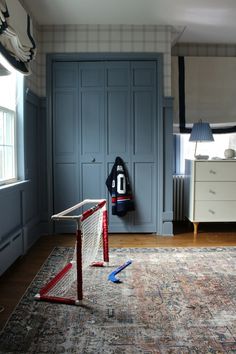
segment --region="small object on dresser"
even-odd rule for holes
[[[195,155],[195,159],[200,160],[208,160],[209,158],[209,156],[207,155]]]
[[[226,159],[229,158],[234,158],[235,156],[235,151],[232,149],[227,149],[224,151],[224,155]]]

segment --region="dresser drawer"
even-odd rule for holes
[[[236,201],[225,201],[227,202],[221,201],[196,201],[194,207],[195,205],[194,212],[194,220],[204,222],[216,221],[220,222],[227,221],[236,221]]]
[[[205,182],[199,182],[199,181],[195,183],[195,200],[201,200],[205,201],[209,200],[209,201],[213,200],[224,201],[231,200],[235,200],[236,202],[236,182],[215,182],[209,181]]]
[[[213,162],[215,161],[211,162],[196,162],[195,169],[196,167],[195,174],[195,180],[198,181],[236,181],[236,162],[225,161],[219,162],[221,161]]]

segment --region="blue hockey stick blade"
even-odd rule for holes
[[[114,283],[121,283],[122,281],[120,279],[116,278],[116,274],[118,274],[120,272],[132,263],[132,262],[133,261],[129,260],[127,261],[122,265],[117,268],[112,272],[109,274],[108,279],[109,280],[113,282]]]

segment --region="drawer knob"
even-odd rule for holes
[[[209,209],[209,212],[214,215],[215,213],[215,211],[211,209]]]
[[[217,171],[215,171],[211,169],[210,169],[209,173],[212,174],[214,174],[215,176],[216,172]]]
[[[211,189],[210,188],[209,193],[210,193],[214,195],[217,193],[213,190]]]

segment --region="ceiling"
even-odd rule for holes
[[[189,42],[194,43],[215,43],[236,44],[236,0],[42,0],[38,1],[30,0],[22,0],[30,14],[35,18],[39,25],[43,25],[108,24],[152,25],[170,25],[175,27],[180,34],[178,40],[179,43]]]

